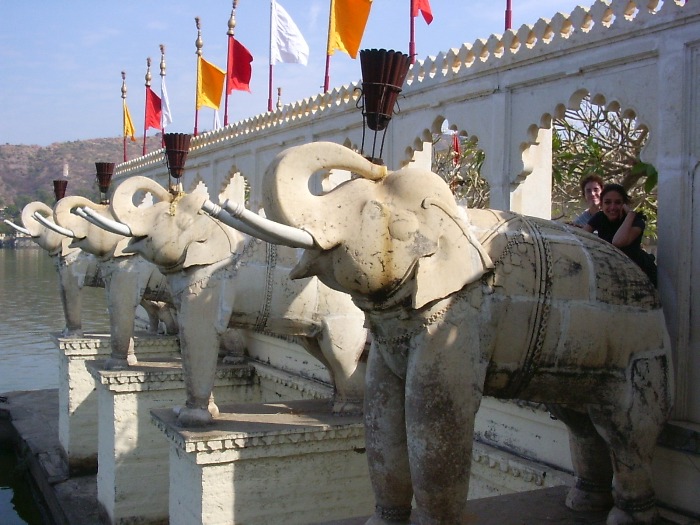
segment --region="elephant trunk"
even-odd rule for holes
[[[92,208],[76,208],[76,213],[92,224],[107,231],[108,232],[127,237],[132,237],[133,235],[130,228],[126,225],[103,216],[91,209]]]
[[[328,212],[328,204],[324,205],[325,196],[313,194],[309,187],[310,178],[318,171],[335,169],[348,170],[364,178],[375,181],[384,178],[387,173],[386,167],[373,164],[359,154],[342,145],[328,142],[316,142],[290,148],[279,154],[266,171],[263,181],[265,210],[267,217],[272,220],[313,232],[314,239],[323,250],[331,247],[337,240],[333,238],[333,233],[326,227]]]
[[[42,224],[38,222],[34,215],[34,214],[38,212],[45,216],[50,216],[53,214],[53,210],[47,205],[38,201],[27,203],[22,210],[21,216],[22,224],[32,237],[40,237],[44,232],[45,228]]]
[[[75,236],[74,232],[68,229],[62,227],[47,219],[42,215],[38,212],[35,212],[33,218],[50,230],[62,236],[74,238]]]
[[[111,207],[115,218],[120,222],[128,226],[133,236],[146,236],[149,232],[150,225],[146,224],[143,220],[143,215],[134,203],[134,198],[139,192],[150,193],[153,197],[154,201],[162,201],[171,202],[173,199],[173,195],[159,184],[153,180],[142,176],[137,176],[127,179],[116,187],[112,196],[111,203]]]

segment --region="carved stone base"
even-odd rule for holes
[[[86,367],[86,361],[105,359],[110,355],[110,336],[105,334],[87,334],[82,338],[64,338],[54,334],[54,340],[59,351],[59,439],[67,468],[71,476],[93,473],[97,472],[97,454],[98,448],[97,425],[97,415],[98,403],[94,380]],[[140,335],[135,338],[135,351],[139,359],[169,359],[179,355],[179,344],[176,336],[156,336]]]
[[[223,523],[268,524],[272,523],[303,524],[370,515],[374,508],[374,499],[369,481],[362,420],[360,416],[332,417],[329,402],[325,399],[261,404],[220,406],[221,414],[209,428],[196,430],[186,430],[176,426],[174,413],[168,410],[152,410],[154,423],[170,440],[170,525],[210,525]]]
[[[168,523],[168,502],[169,480],[168,473],[169,447],[159,431],[150,423],[150,409],[163,407],[172,412],[172,407],[185,401],[184,377],[179,361],[153,362],[140,358],[138,365],[125,370],[115,371],[102,369],[103,361],[88,363],[88,367],[97,384],[99,411],[99,467],[97,475],[98,502],[103,523],[111,524],[144,523]],[[216,401],[226,403],[256,400],[259,396],[252,367],[245,365],[221,365],[217,370],[214,392]]]

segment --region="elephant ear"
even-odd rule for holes
[[[488,254],[472,233],[466,220],[457,216],[456,210],[452,210],[450,204],[431,199],[426,199],[423,206],[432,208],[443,217],[438,218],[439,224],[435,230],[439,232],[438,244],[440,248],[430,256],[419,259],[415,274],[416,285],[413,300],[413,307],[419,308],[436,299],[447,296],[478,280],[494,266]]]
[[[202,205],[208,198],[206,191],[195,191],[184,196],[177,202],[176,214],[179,231],[184,232],[188,231],[201,233],[198,239],[194,239],[187,246],[183,264],[184,268],[195,266],[212,264],[231,255],[232,247],[229,242],[221,242],[221,236],[208,234],[213,229],[223,228],[217,222],[201,210]]]

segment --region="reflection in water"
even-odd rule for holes
[[[58,352],[50,334],[60,332],[65,324],[58,289],[58,278],[53,260],[42,249],[0,249],[0,393],[22,390],[38,390],[58,387]],[[83,331],[109,332],[109,326],[104,289],[84,288],[83,293]]]
[[[65,324],[58,289],[58,278],[53,260],[42,249],[0,249],[0,394],[20,390],[38,390],[58,387],[58,351],[50,335],[60,332]],[[19,471],[13,451],[0,449],[0,522],[4,525],[39,525],[44,522],[25,482]],[[109,327],[104,289],[87,289],[83,290],[83,330],[90,332],[109,332]]]

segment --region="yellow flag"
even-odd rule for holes
[[[335,49],[345,52],[353,58],[356,58],[360,45],[372,4],[372,0],[331,0],[329,32],[327,55],[332,55]]]
[[[225,72],[221,69],[201,57],[198,58],[197,79],[197,85],[196,108],[199,109],[203,106],[219,109],[225,81]]]
[[[123,137],[130,137],[131,141],[136,142],[135,133],[135,129],[125,99],[123,99]]]

